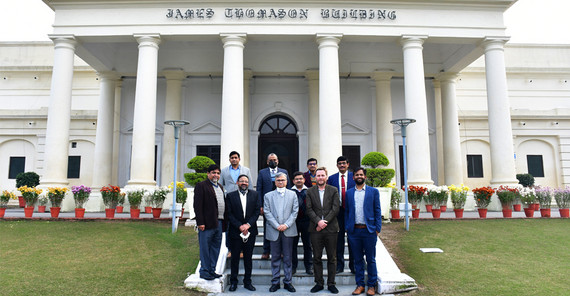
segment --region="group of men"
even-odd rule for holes
[[[283,287],[290,292],[296,291],[292,283],[292,275],[296,273],[298,265],[297,246],[300,237],[303,243],[303,260],[306,274],[314,275],[315,285],[310,292],[315,293],[325,288],[322,257],[324,248],[327,255],[327,289],[334,294],[338,293],[335,280],[335,275],[344,271],[344,257],[345,233],[347,233],[350,270],[355,276],[357,286],[352,295],[364,294],[374,295],[377,288],[377,272],[375,258],[375,248],[377,236],[381,229],[381,217],[379,191],[365,185],[366,169],[358,167],[352,172],[348,171],[349,163],[346,157],[340,156],[337,160],[338,173],[329,176],[326,168],[317,166],[317,160],[311,157],[307,162],[308,171],[293,173],[293,185],[289,188],[291,182],[286,170],[278,167],[278,157],[273,152],[266,157],[268,167],[259,171],[256,190],[253,190],[250,169],[240,165],[240,154],[234,150],[230,154],[230,166],[221,169],[216,165],[209,166],[206,180],[197,184],[194,191],[194,204],[200,251],[200,278],[211,280],[222,276],[215,272],[221,244],[222,232],[227,231],[226,245],[231,253],[230,291],[237,291],[240,256],[244,262],[244,288],[251,291],[257,290],[252,284],[252,254],[258,232],[257,221],[261,214],[264,219],[264,238],[262,259],[271,260],[272,278],[269,291],[274,292],[280,289],[281,264],[284,272]],[[365,283],[364,271],[366,265],[368,278]]]

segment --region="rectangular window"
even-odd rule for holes
[[[532,175],[534,177],[544,177],[543,160],[542,155],[527,155],[527,161],[528,173]]]
[[[343,156],[344,156],[348,159],[349,163],[349,171],[355,171],[353,170],[360,166],[360,146],[354,145],[344,145],[342,146],[342,150]]]
[[[70,179],[76,179],[80,178],[80,174],[81,156],[68,156],[68,167],[67,178]]]
[[[220,163],[220,145],[198,145],[197,148],[196,155],[199,156],[205,156],[211,158],[215,163],[219,165]]]
[[[482,159],[482,155],[467,155],[467,163],[468,177],[471,178],[483,178],[483,170]]]
[[[16,179],[16,176],[20,173],[24,172],[25,168],[25,157],[10,157],[9,166],[9,179]]]

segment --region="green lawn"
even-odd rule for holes
[[[486,220],[420,221],[411,221],[410,232],[406,233],[401,222],[385,226],[384,240],[395,238],[397,242],[388,245],[391,252],[395,254],[401,270],[414,278],[419,286],[419,290],[414,295],[570,295],[570,219],[492,219]],[[445,253],[423,253],[418,250],[422,247],[440,247]]]
[[[180,227],[176,235],[171,235],[171,224],[144,222],[80,222],[26,221],[0,221],[0,295],[200,295],[195,292],[190,292],[183,289],[183,282],[188,272],[193,272],[199,260],[196,235],[190,227]]]

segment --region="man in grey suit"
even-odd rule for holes
[[[275,176],[276,189],[267,193],[264,197],[264,214],[267,220],[266,229],[266,238],[270,241],[271,253],[272,284],[269,291],[274,292],[280,288],[280,270],[281,260],[283,260],[284,280],[284,288],[290,292],[296,291],[292,284],[292,258],[293,238],[299,234],[295,223],[299,207],[297,195],[292,191],[286,189],[287,183],[287,175],[279,171]]]
[[[322,259],[321,259],[324,247],[326,250],[328,262],[327,266],[328,272],[327,284],[329,292],[336,294],[339,292],[335,285],[336,265],[336,257],[337,239],[339,228],[337,217],[340,206],[340,201],[337,188],[327,184],[327,170],[323,167],[316,169],[316,185],[307,190],[306,203],[306,214],[310,220],[308,229],[310,233],[313,252],[313,262],[315,282],[315,286],[311,289],[311,293],[315,293],[324,289],[323,266]]]
[[[253,191],[253,182],[251,176],[250,169],[244,166],[240,165],[240,155],[237,151],[233,151],[229,153],[230,166],[225,167],[221,170],[219,183],[225,188],[226,194],[235,191],[239,189],[237,183],[238,176],[243,175],[247,175],[249,181],[249,185],[248,189]]]

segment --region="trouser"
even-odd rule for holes
[[[231,238],[231,250],[232,254],[231,261],[231,268],[230,283],[234,284],[238,284],[238,273],[239,269],[240,253],[243,252],[244,270],[244,277],[243,281],[244,285],[247,284],[251,284],[252,264],[252,255],[255,243],[255,236],[250,234],[248,241],[244,243],[241,237],[239,239]]]
[[[365,286],[364,267],[364,256],[366,256],[366,264],[368,277],[367,284],[368,287],[376,287],[378,278],[377,275],[377,269],[375,257],[375,253],[376,243],[378,239],[376,232],[371,233],[365,228],[361,229],[354,229],[354,233],[348,233],[348,240],[352,247],[352,252],[355,264],[355,278],[357,286]]]
[[[308,230],[309,221],[308,220],[304,221],[297,221],[296,224],[298,230],[301,236],[294,237],[293,244],[292,265],[294,270],[296,270],[298,266],[298,249],[297,251],[298,246],[299,238],[301,238],[303,245],[304,263],[305,270],[311,270],[313,262],[312,257],[312,251],[310,239],[310,234]]]
[[[343,207],[340,207],[339,214],[337,215],[337,219],[339,226],[339,230],[337,240],[337,270],[344,270],[345,261],[344,260],[345,231],[345,212]],[[349,268],[352,273],[354,270],[354,261],[351,250],[351,245],[348,241],[349,264]]]
[[[270,241],[271,249],[271,261],[272,277],[271,284],[280,284],[280,271],[281,261],[283,261],[284,278],[283,283],[286,284],[290,284],[292,281],[292,259],[293,237],[289,237],[285,236],[283,232],[280,232],[277,241]],[[280,257],[283,255],[283,258]]]
[[[201,265],[200,270],[200,275],[206,277],[215,275],[215,270],[220,250],[222,237],[222,220],[219,220],[216,228],[208,229],[198,232],[199,245]]]
[[[336,256],[337,234],[336,232],[311,232],[311,239],[314,255],[313,261],[314,263],[314,271],[315,283],[324,286],[323,269],[322,256],[324,247],[326,250],[328,260],[327,267],[328,272],[327,285],[335,285],[336,266],[337,264]]]

